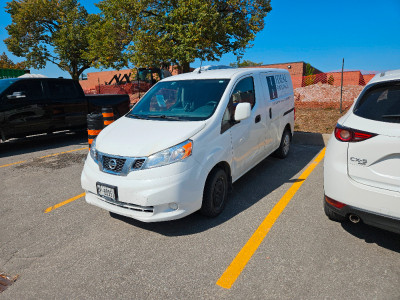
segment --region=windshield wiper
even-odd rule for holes
[[[161,115],[148,115],[145,117],[150,118],[162,119],[173,120],[180,120],[181,118],[173,116]]]
[[[132,118],[143,119],[148,119],[146,117],[134,114],[128,114],[127,116]]]
[[[382,118],[400,118],[400,114],[394,114],[392,115],[382,115]]]

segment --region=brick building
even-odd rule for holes
[[[322,83],[329,83],[335,86],[340,86],[341,82],[341,72],[332,72],[324,73],[315,67],[311,66],[312,73],[314,78],[306,78],[307,67],[307,63],[301,61],[297,62],[291,62],[274,64],[270,64],[254,67],[257,68],[275,68],[289,70],[294,88],[302,87],[308,85],[307,81],[311,80],[313,84],[321,82]],[[124,76],[131,78],[132,70],[126,69],[127,70],[96,72],[88,73],[87,80],[81,80],[80,83],[84,91],[89,93],[96,91],[96,86],[102,85],[102,92],[117,93],[126,93],[130,94],[131,93],[122,87],[123,86],[118,87],[114,85],[105,86],[112,80],[115,75],[123,80]],[[374,74],[363,75],[360,71],[345,71],[343,74],[343,85],[365,85],[371,80]],[[177,67],[171,67],[170,70],[173,75],[181,74]],[[129,90],[132,87],[128,87]]]
[[[303,78],[306,74],[306,69],[307,63],[306,63],[302,61],[298,62],[291,62],[285,63],[271,64],[259,66],[256,67],[259,68],[273,68],[284,69],[288,70],[291,76],[291,77],[294,89],[295,88],[303,86]],[[319,74],[323,72],[314,67],[310,65],[312,68],[312,74]]]
[[[302,61],[300,62],[291,62],[287,63],[271,64],[259,66],[256,68],[273,68],[284,69],[288,70],[291,76],[292,82],[294,88],[302,87],[308,85],[306,81],[312,81],[313,84],[319,83],[328,83],[328,82],[332,85],[337,86],[341,86],[341,72],[332,72],[324,73],[315,67],[311,66],[313,70],[311,74],[306,74],[306,65],[308,64]],[[343,85],[366,85],[376,74],[363,74],[359,71],[344,71],[343,74]],[[312,78],[306,78],[308,77],[314,77]]]
[[[126,77],[132,80],[133,73],[131,69],[125,69],[123,70],[117,70],[97,72],[92,72],[87,74],[87,79],[79,81],[82,87],[85,92],[96,91],[96,86],[103,85],[108,85],[110,82],[115,84],[115,81],[111,82],[115,75],[122,80],[126,81]],[[174,67],[170,67],[170,71],[172,75],[176,75],[181,73],[179,69],[175,65]]]
[[[307,63],[301,61],[299,62],[290,62],[286,63],[270,64],[259,66],[256,67],[259,68],[273,68],[284,69],[288,70],[291,76],[305,76],[306,74],[306,67]],[[323,72],[321,71],[316,68],[312,66],[313,70],[312,74],[318,74]]]

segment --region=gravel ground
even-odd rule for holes
[[[346,113],[360,93],[364,87],[362,86],[343,86],[342,107],[342,113],[340,113],[340,87],[333,86],[328,84],[323,84],[319,83],[314,85],[295,89],[295,103],[296,111],[295,130],[297,131],[323,133],[331,133],[334,129],[338,119]]]

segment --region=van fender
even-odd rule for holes
[[[221,146],[217,146],[208,151],[206,152],[208,152],[205,156],[203,161],[200,163],[201,167],[201,175],[198,177],[202,180],[200,182],[202,185],[204,190],[204,187],[206,180],[212,169],[219,164],[223,163],[224,164],[229,166],[229,169],[231,168],[231,161],[232,157],[231,148],[227,149]],[[230,177],[231,175],[229,170],[229,174],[226,174]],[[229,158],[228,160],[226,159]]]

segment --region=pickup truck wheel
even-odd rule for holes
[[[291,142],[290,132],[287,130],[286,129],[283,133],[280,144],[279,148],[276,150],[275,155],[280,158],[282,159],[287,157],[290,149],[290,140]]]
[[[210,217],[215,217],[219,215],[223,210],[225,206],[228,196],[228,180],[226,172],[219,168],[215,168],[209,175],[206,182],[203,194],[203,202],[200,211],[204,215]]]

